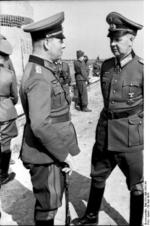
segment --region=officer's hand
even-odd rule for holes
[[[64,173],[68,173],[70,176],[72,172],[72,168],[70,166],[71,162],[70,164],[71,161],[70,160],[71,158],[70,153],[62,164],[62,170]]]
[[[67,174],[67,172],[70,176],[72,173],[72,169],[69,167],[65,167],[61,169],[63,170],[62,171]]]
[[[63,173],[64,172],[69,173],[70,176],[71,174],[74,169],[76,164],[75,157],[72,157],[69,153],[67,157],[64,162],[65,163],[67,164],[62,168]]]

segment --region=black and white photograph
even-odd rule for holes
[[[0,1],[0,225],[8,226],[12,225],[47,226],[62,225],[66,226],[77,225],[121,226],[125,225],[134,226],[150,226],[150,205],[149,144],[148,140],[149,128],[148,118],[149,98],[148,89],[145,96],[144,83],[148,87],[150,80],[145,79],[144,74],[148,77],[147,70],[145,74],[144,57],[148,50],[148,43],[145,44],[145,37],[149,38],[149,34],[145,34],[145,21],[145,13],[148,9],[143,0],[47,0],[7,1]],[[144,108],[146,113],[146,121],[144,117]]]

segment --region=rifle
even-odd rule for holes
[[[69,226],[71,221],[70,211],[69,208],[69,174],[67,173],[65,173],[65,203],[66,205],[65,212],[66,210],[65,215],[65,226]]]

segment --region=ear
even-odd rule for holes
[[[46,51],[47,49],[48,51],[49,47],[50,44],[48,39],[44,39],[43,42],[43,46]]]
[[[135,38],[135,36],[131,34],[130,36],[130,40],[133,42]]]

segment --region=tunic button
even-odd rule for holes
[[[114,95],[116,92],[116,90],[113,90]]]
[[[116,103],[114,102],[116,101],[111,101],[112,104]]]
[[[117,83],[117,80],[115,78],[114,82]]]
[[[141,126],[142,122],[142,121],[140,121],[139,123]]]

